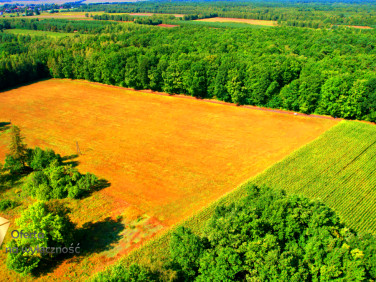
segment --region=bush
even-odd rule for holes
[[[126,282],[131,281],[138,282],[155,281],[159,281],[155,275],[148,269],[144,267],[140,266],[136,264],[132,264],[129,268],[127,268],[122,265],[118,265],[113,268],[110,275],[108,276],[100,275],[93,281],[98,281],[119,282]]]
[[[62,165],[62,157],[58,154],[56,154],[52,149],[43,150],[37,146],[35,149],[25,149],[27,147],[24,147],[23,158],[16,157],[13,155],[7,155],[5,160],[4,169],[10,171],[10,173],[22,173],[25,169],[25,164],[27,164],[32,170],[37,171],[47,168],[53,161],[56,161],[58,165]]]
[[[0,200],[0,211],[4,211],[6,210],[16,208],[14,207],[18,206],[18,203],[14,201],[5,199],[4,200]]]
[[[95,175],[88,173],[85,175],[80,174],[78,171],[69,166],[60,166],[56,158],[48,167],[40,171],[33,172],[28,178],[24,187],[28,194],[40,200],[60,199],[69,197],[77,199],[81,197],[86,193],[90,192],[93,187],[98,184],[98,180]]]
[[[8,155],[7,154],[4,165],[4,170],[9,170],[9,171],[11,174],[20,173],[24,170],[24,166],[20,160],[13,157],[14,156]]]
[[[37,202],[23,212],[20,218],[16,220],[16,224],[19,226],[19,230],[29,233],[44,234],[43,238],[40,236],[25,238],[25,237],[12,240],[7,246],[7,248],[18,248],[18,252],[9,252],[6,261],[8,267],[13,270],[24,275],[28,274],[37,268],[43,258],[41,253],[37,251],[33,252],[32,250],[36,250],[36,247],[43,248],[69,247],[72,242],[73,237],[72,231],[76,228],[70,220],[68,216],[68,211],[64,207],[57,204],[47,204],[43,202]],[[57,255],[49,253],[48,256],[53,257]],[[30,250],[24,253],[23,250]]]
[[[31,168],[35,171],[36,170],[41,170],[48,167],[55,159],[60,166],[62,163],[62,159],[60,155],[55,153],[53,150],[49,149],[45,150],[45,151],[38,147],[34,148],[36,149],[29,149],[28,152],[28,163]]]

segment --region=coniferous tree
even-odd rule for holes
[[[24,166],[26,161],[27,155],[27,147],[25,143],[23,142],[24,138],[21,134],[20,131],[19,127],[15,126],[12,126],[10,133],[11,133],[11,139],[10,148],[11,154],[14,158],[18,160],[19,160]]]
[[[6,157],[4,168],[9,170],[12,172],[18,172],[22,171],[25,167],[26,165],[27,157],[28,153],[26,144],[23,142],[24,138],[21,134],[20,131],[19,127],[15,126],[12,126],[10,131],[11,139],[9,147],[10,153]]]

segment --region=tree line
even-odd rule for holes
[[[0,88],[5,89],[24,82],[46,77],[82,79],[138,89],[149,89],[171,93],[185,94],[200,98],[212,98],[241,105],[246,104],[291,110],[310,114],[314,113],[346,118],[376,121],[376,94],[375,55],[376,37],[372,31],[346,28],[311,30],[313,29],[283,27],[259,29],[246,28],[216,29],[201,27],[184,27],[177,29],[163,29],[151,26],[112,22],[95,35],[80,35],[56,39],[45,37],[16,36],[5,33],[0,34],[0,50],[2,50],[0,64]],[[80,27],[83,22],[67,21],[75,29]],[[41,21],[45,27],[48,21]]]
[[[95,20],[101,20],[124,21],[133,21],[140,24],[148,24],[155,25],[154,22],[164,23],[167,21],[176,21],[177,24],[181,20],[188,21],[209,18],[218,17],[218,13],[208,13],[197,15],[198,14],[190,15],[185,15],[181,18],[173,16],[175,15],[154,14],[151,16],[141,16],[126,14],[118,14],[114,15],[105,13],[100,15],[90,15]]]
[[[67,20],[55,19],[37,19],[39,18],[32,19],[14,18],[8,20],[6,19],[0,20],[0,30],[11,29],[40,30],[39,31],[65,32],[70,33],[75,32],[87,34],[96,34],[103,33],[116,32],[115,25],[117,24],[110,22],[82,21]]]
[[[282,25],[313,27],[314,28],[329,27],[332,25],[376,25],[375,8],[375,0],[365,1],[341,1],[341,5],[336,1],[317,1],[303,2],[291,0],[275,1],[238,1],[234,2],[226,1],[200,1],[155,1],[139,2],[107,5],[102,4],[94,5],[83,5],[79,7],[77,11],[104,11],[108,13],[156,13],[183,14],[198,18],[204,15],[216,14],[220,17],[252,19],[277,21]]]

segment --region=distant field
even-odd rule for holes
[[[348,27],[350,27],[360,29],[374,29],[372,27],[368,26],[357,26],[353,25],[352,27],[352,25],[348,25]]]
[[[72,19],[89,20],[93,20],[92,18],[88,17],[85,16],[86,12],[62,12],[60,13],[42,13],[39,15],[30,16],[26,17],[18,16],[21,18],[28,19],[32,18],[49,19],[53,18],[64,19]],[[105,12],[89,12],[88,14],[96,15],[100,15],[104,13]],[[10,15],[5,15],[8,16]]]
[[[179,27],[179,25],[164,24],[160,24],[157,26],[162,27],[170,28]]]
[[[228,18],[216,17],[214,18],[200,19],[195,21],[209,22],[213,22],[230,23],[243,23],[253,25],[271,26],[275,26],[277,25],[277,21],[259,20],[248,19],[232,18]]]
[[[246,23],[236,22],[211,22],[192,20],[194,21],[180,21],[176,24],[178,24],[181,26],[202,26],[212,28],[250,28],[254,29],[265,28],[270,28],[270,26],[255,25],[251,25]],[[172,24],[177,23],[170,20],[169,24]]]
[[[56,32],[44,31],[32,30],[14,29],[7,29],[9,30],[4,30],[5,33],[18,34],[36,36],[45,35],[53,37],[59,38],[67,36],[72,36],[76,34],[74,33],[70,33]]]
[[[112,244],[110,249],[94,253],[88,257],[73,259],[58,266],[48,277],[69,279],[81,279],[85,273],[90,274],[117,260],[127,252],[152,236],[187,218],[234,188],[238,185],[317,137],[337,123],[337,120],[305,117],[262,111],[199,100],[184,96],[159,95],[80,81],[52,79],[0,93],[0,120],[19,125],[30,146],[50,147],[62,155],[76,154],[77,141],[83,154],[77,159],[81,172],[89,171],[110,182],[111,186],[82,201],[73,201],[68,204],[73,209],[72,218],[79,226],[88,222],[96,222],[123,215],[126,228],[121,232],[119,241]],[[0,135],[0,160],[4,159],[7,141],[6,135]],[[0,264],[0,275],[12,280],[12,272],[6,270],[4,264]],[[11,197],[16,196],[15,191],[9,191]],[[0,261],[4,259],[1,252]]]
[[[313,142],[292,154],[281,162],[271,167],[253,181],[258,184],[264,184],[276,188],[284,189],[292,193],[298,193],[311,198],[321,198],[323,202],[337,211],[349,226],[359,231],[365,231],[376,232],[376,126],[372,124],[344,121],[325,133]]]

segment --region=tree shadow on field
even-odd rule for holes
[[[75,262],[81,261],[83,257],[85,257],[93,253],[99,253],[103,251],[110,250],[113,248],[113,244],[116,244],[122,237],[121,232],[125,229],[125,225],[121,221],[121,219],[117,220],[111,218],[107,218],[102,221],[85,223],[82,228],[74,230],[74,239],[75,243],[73,244],[75,248],[78,246],[80,247],[80,253],[72,254],[61,254],[54,258],[50,258],[46,257],[40,261],[38,268],[31,274],[35,277],[40,277],[49,273],[50,273],[65,261],[65,260],[73,258]],[[71,246],[64,246],[69,248]]]
[[[111,186],[111,183],[104,179],[99,179],[97,182],[97,184],[91,187],[90,191],[87,191],[82,194],[82,198],[83,198],[87,197],[91,195],[95,192],[99,191],[103,189]]]
[[[78,157],[78,155],[76,154],[71,155],[62,157],[62,161],[64,161],[74,159]]]
[[[43,78],[35,79],[31,81],[21,82],[16,85],[13,85],[3,89],[1,89],[1,92],[9,91],[11,90],[20,88],[26,86],[34,84],[38,82],[41,82],[46,81],[51,79],[50,75],[48,74],[47,73],[45,78]],[[46,72],[48,72],[47,70]]]
[[[102,221],[85,223],[82,228],[77,230],[75,236],[80,244],[81,246],[82,254],[85,255],[93,253],[99,253],[113,248],[113,244],[117,243],[123,237],[119,234],[125,229],[125,225],[121,221],[121,217],[117,220],[108,217]]]
[[[18,184],[22,183],[21,179],[25,176],[28,174],[26,173],[15,173],[11,174],[9,173],[5,173],[1,175],[0,176],[0,194],[4,193],[5,192],[10,189],[11,189],[15,186],[20,185]]]
[[[5,131],[10,128],[10,126],[11,122],[0,122],[0,133]]]
[[[64,165],[71,165],[73,167],[77,167],[79,165],[79,161],[75,160],[73,160],[79,156],[76,154],[72,154],[74,155],[66,156],[62,157],[63,166]]]

